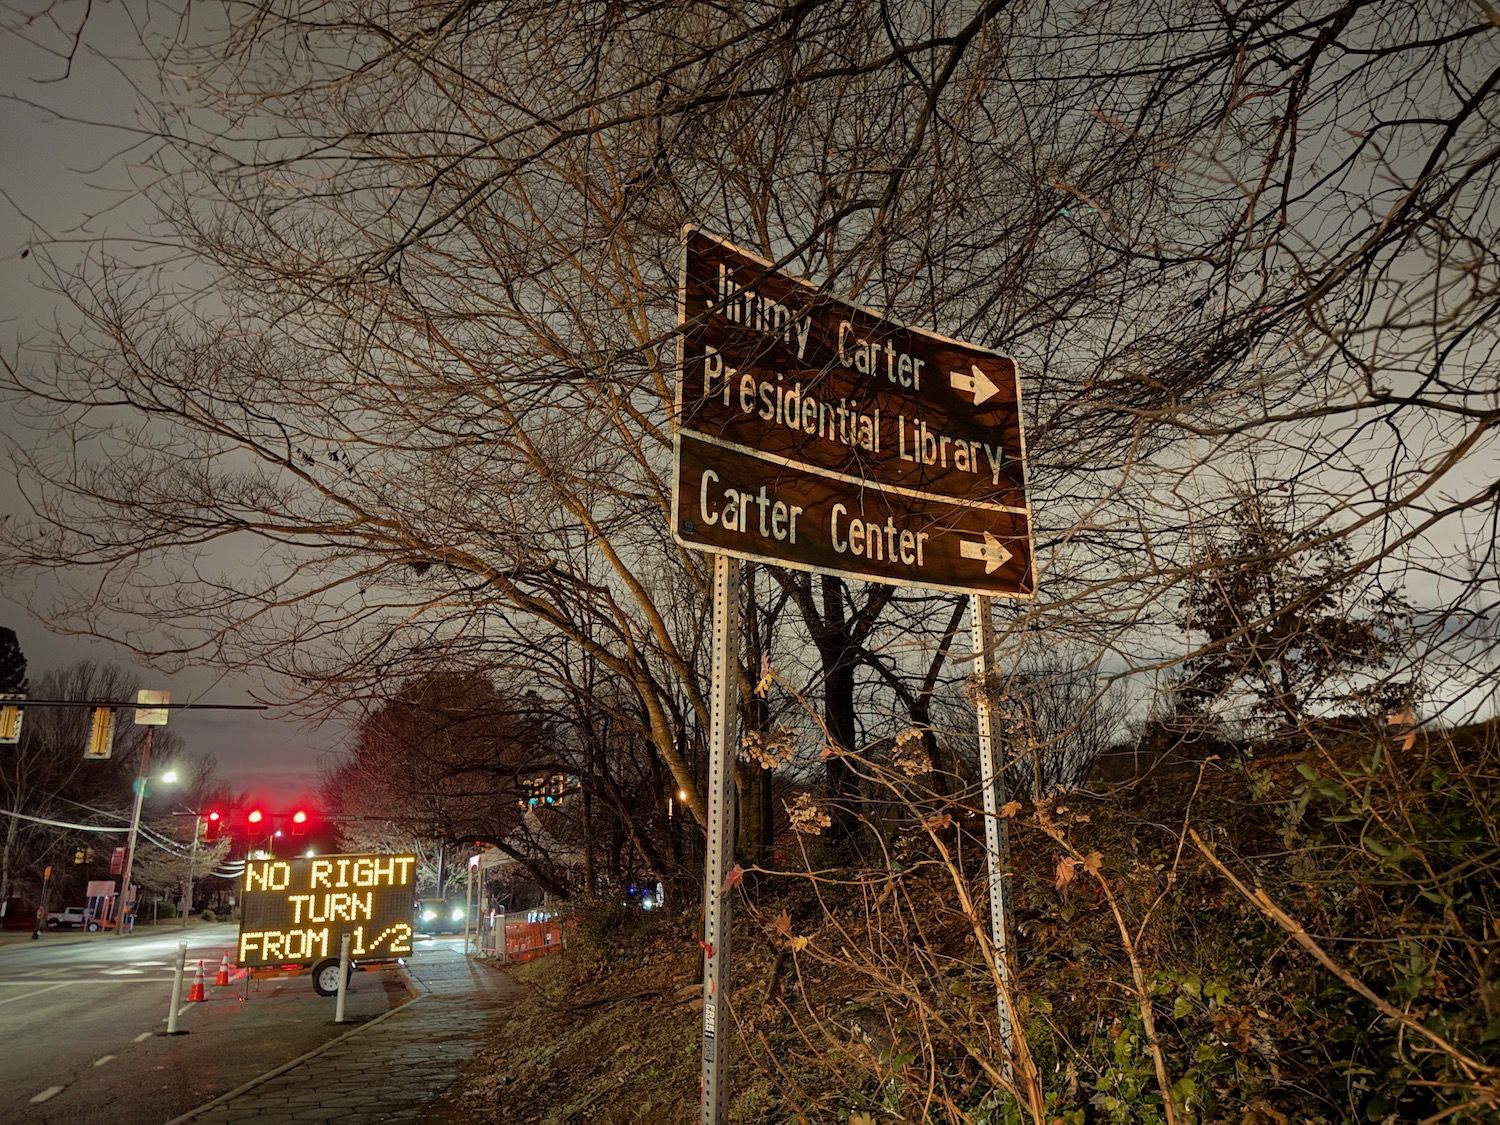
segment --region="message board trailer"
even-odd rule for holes
[[[337,963],[342,936],[349,934],[351,956],[364,961],[391,961],[412,953],[412,919],[417,862],[413,855],[364,854],[247,861],[241,881],[241,922],[236,963],[248,969],[313,964],[315,985],[325,962]]]

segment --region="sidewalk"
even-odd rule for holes
[[[222,1125],[244,1122],[346,1121],[353,1123],[417,1121],[424,1108],[439,1098],[456,1079],[463,1064],[482,1047],[487,1030],[499,1023],[525,990],[502,973],[447,949],[416,954],[404,969],[416,999],[354,1028],[347,1034],[167,1123]]]

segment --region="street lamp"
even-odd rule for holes
[[[170,784],[178,780],[175,771],[169,770],[155,778],[148,777],[148,771],[154,726],[148,726],[135,785],[135,798],[131,823],[129,831],[120,897],[117,905],[115,931],[117,936],[125,932],[125,913],[130,893],[130,882],[143,800],[148,780],[158,780]]]

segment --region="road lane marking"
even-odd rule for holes
[[[46,1089],[29,1099],[31,1104],[40,1104],[50,1099],[63,1091],[65,1087],[59,1086],[53,1086]]]
[[[117,1056],[113,1054],[108,1054],[96,1060],[91,1065],[94,1067],[99,1067],[115,1059]]]
[[[63,987],[65,983],[59,982],[18,995],[9,997],[0,1001],[0,1005],[11,1003],[16,1001],[23,1000]]]
[[[154,1037],[152,1032],[144,1032],[136,1037],[135,1036],[134,1042],[139,1043]]]
[[[91,984],[171,984],[172,976],[164,976],[153,978],[117,978],[111,977],[75,978],[64,981],[56,981],[48,982],[47,987],[52,988]],[[16,987],[21,985],[34,986],[41,983],[37,981],[0,981],[0,986]]]

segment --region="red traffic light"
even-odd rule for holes
[[[247,816],[248,823],[253,824],[260,824],[264,817],[263,812],[257,808],[249,812]]]
[[[205,829],[204,836],[206,842],[213,843],[219,841],[222,818],[222,813],[216,809],[208,812],[205,818]]]
[[[294,836],[300,836],[305,835],[308,816],[307,811],[299,809],[293,813],[291,819],[292,823],[291,834]]]

